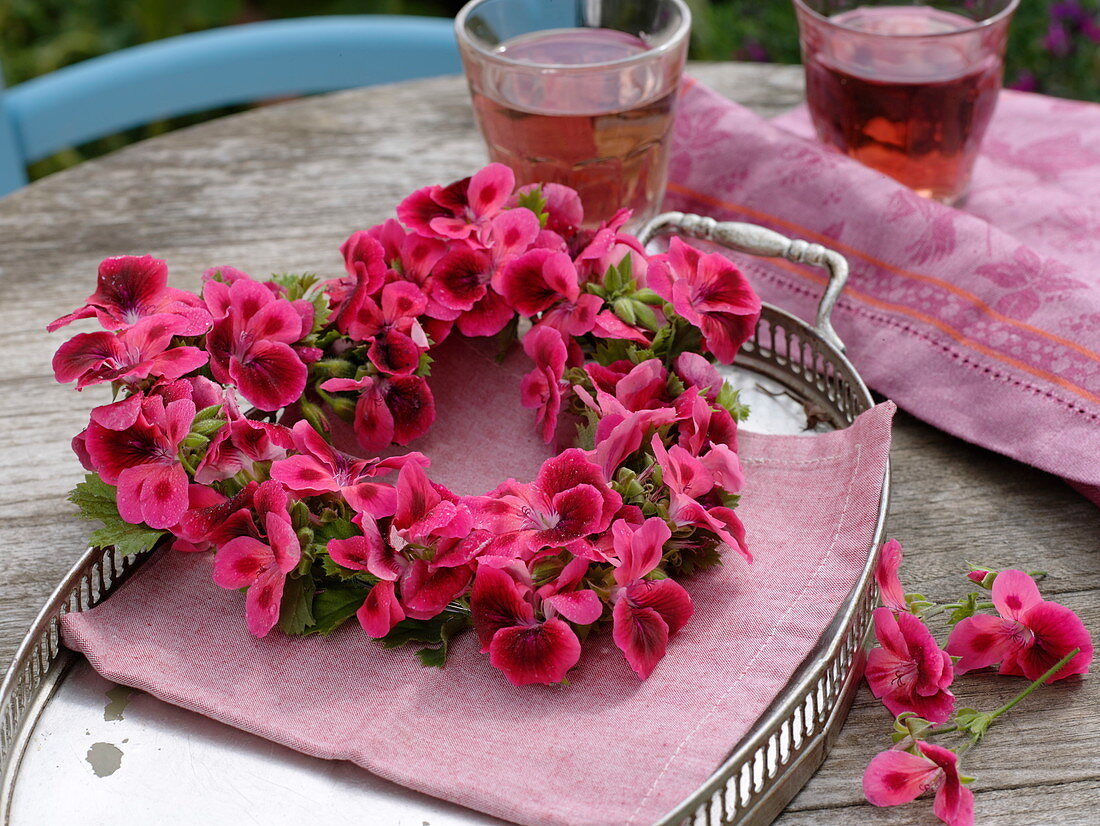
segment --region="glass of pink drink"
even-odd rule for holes
[[[690,12],[682,0],[473,0],[456,16],[456,31],[476,117],[492,160],[511,166],[519,183],[555,182],[577,189],[585,206],[585,226],[595,226],[626,206],[634,211],[631,227],[636,227],[657,212],[664,192],[668,162],[668,140],[688,43]]]
[[[920,194],[953,205],[965,197],[973,166],[1001,87],[1007,27],[1020,0],[950,0],[929,5],[901,0],[793,0],[799,21],[808,106],[820,140],[911,187]]]

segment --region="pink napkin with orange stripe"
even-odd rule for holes
[[[766,225],[782,233],[825,244],[847,256],[852,276],[833,318],[853,362],[870,385],[919,418],[954,435],[1059,475],[1100,504],[1100,301],[1100,107],[1096,105],[1008,91],[1001,95],[964,211],[926,201],[898,183],[816,143],[804,108],[769,123],[697,82],[686,87],[676,123],[667,208]],[[819,271],[786,262],[738,257],[764,299],[811,319],[822,288]]]

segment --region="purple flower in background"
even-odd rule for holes
[[[1093,18],[1087,17],[1080,23],[1080,32],[1093,43],[1100,43],[1100,24]]]
[[[1043,44],[1047,51],[1056,56],[1062,57],[1068,55],[1072,51],[1073,45],[1068,31],[1062,23],[1055,20],[1051,20],[1047,33],[1043,40]]]
[[[1082,24],[1089,16],[1081,6],[1079,0],[1062,0],[1051,5],[1049,12],[1051,19],[1070,22],[1076,24]]]
[[[741,47],[735,54],[735,59],[756,62],[771,62],[772,59],[766,47],[761,43],[754,39],[749,39],[744,41]]]
[[[1015,79],[1006,85],[1007,88],[1026,92],[1037,92],[1039,89],[1039,83],[1037,78],[1032,72],[1024,70],[1018,73]]]

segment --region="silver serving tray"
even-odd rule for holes
[[[86,660],[60,643],[59,618],[64,612],[85,610],[107,598],[149,555],[121,558],[115,552],[89,549],[55,590],[23,640],[0,686],[0,824],[31,826],[70,823],[107,826],[201,824],[344,822],[414,826],[490,826],[504,821],[391,784],[347,762],[318,760],[114,684],[97,675]],[[873,573],[884,531],[889,487],[889,468],[883,480],[877,526],[862,575],[816,646],[777,698],[709,779],[655,826],[769,824],[822,763],[849,711],[863,668],[871,613],[877,599]],[[761,227],[669,212],[652,220],[640,233],[645,243],[666,232],[677,232],[745,252],[825,267],[831,276],[813,327],[766,303],[754,335],[725,376],[752,407],[751,429],[774,434],[845,428],[874,403],[865,385],[846,357],[828,318],[847,278],[847,264],[839,254],[814,244],[789,239]]]

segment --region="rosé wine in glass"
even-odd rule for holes
[[[585,205],[585,226],[595,226],[625,206],[635,213],[631,225],[637,227],[656,212],[664,193],[668,162],[668,139],[684,61],[689,15],[681,0],[655,0],[599,4],[599,21],[556,16],[551,20],[579,25],[557,27],[501,26],[498,20],[513,6],[530,9],[531,5],[511,0],[475,0],[460,14],[456,25],[475,112],[491,159],[511,166],[519,183],[556,182],[576,189]],[[495,10],[494,38],[478,38],[477,14]],[[630,7],[625,15],[612,13],[616,6]],[[544,0],[548,8],[555,0]]]
[[[920,5],[877,5],[828,0],[795,0],[800,22],[809,109],[820,140],[911,187],[922,195],[953,204],[964,196],[983,137],[994,110],[1003,75],[1003,58],[1008,22],[1017,0],[959,3],[954,11]],[[990,21],[964,15],[992,13]],[[832,10],[840,10],[831,17],[822,16]]]

